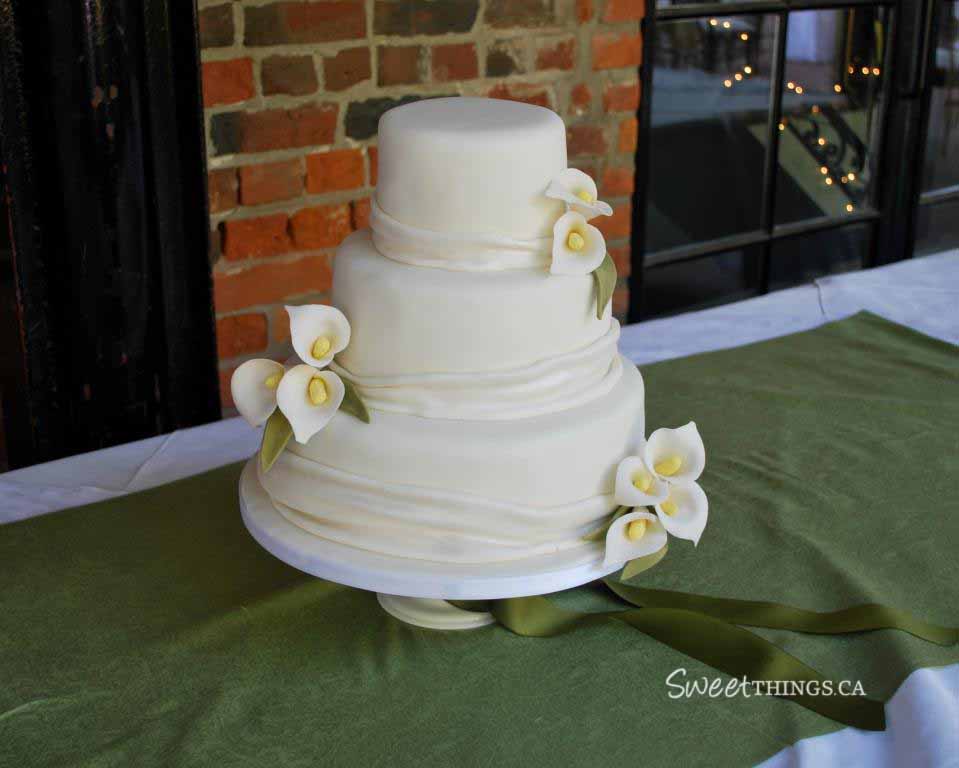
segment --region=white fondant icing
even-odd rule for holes
[[[621,379],[608,395],[567,411],[512,421],[464,421],[424,418],[373,410],[370,425],[340,413],[304,446],[291,442],[287,450],[313,462],[390,484],[403,484],[454,492],[523,506],[552,507],[613,493],[616,469],[621,459],[642,447],[644,433],[643,384],[639,370],[624,360]],[[312,493],[322,498],[325,488],[304,477],[299,482]],[[495,529],[495,518],[485,522]]]
[[[592,275],[552,276],[544,271],[469,273],[412,267],[383,257],[373,246],[368,229],[350,235],[336,254],[332,301],[348,317],[352,330],[350,344],[335,360],[356,377],[509,370],[587,347],[610,331],[610,310],[607,306],[602,319],[596,317],[594,284]]]
[[[554,112],[544,108],[510,101],[475,98],[446,98],[421,101],[390,110],[380,118],[378,134],[378,179],[376,198],[380,207],[394,219],[412,227],[450,233],[503,235],[521,240],[549,236],[554,222],[564,210],[561,202],[544,196],[549,182],[566,168],[565,124]]]
[[[614,319],[607,334],[585,348],[537,362],[529,366],[504,371],[369,377],[359,377],[334,362],[333,370],[353,383],[368,408],[433,418],[456,419],[511,420],[567,410],[605,395],[618,381],[623,370],[617,351],[619,324]]]
[[[371,205],[371,220],[372,240],[377,250],[388,258],[415,266],[474,272],[545,268],[549,266],[553,239],[545,237],[524,240],[495,234],[471,234],[438,232],[409,226],[392,218],[381,209],[374,198]]]

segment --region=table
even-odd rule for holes
[[[744,302],[625,328],[621,342],[622,352],[640,364],[744,344],[808,329],[865,309],[954,344],[959,344],[959,251],[865,272],[821,279],[815,283]],[[260,436],[237,418],[0,475],[0,524],[152,487],[244,458],[255,450]],[[766,765],[783,766],[796,764],[897,765],[908,759],[909,765],[940,764],[945,757],[959,753],[953,724],[959,720],[959,664],[946,668],[916,671],[904,684],[888,706],[889,727],[885,733],[868,734],[848,729],[801,742],[768,760]]]

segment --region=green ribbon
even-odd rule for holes
[[[516,634],[528,637],[554,637],[582,627],[614,621],[624,623],[670,647],[738,679],[754,682],[787,682],[776,694],[837,722],[868,730],[885,729],[884,701],[848,693],[836,683],[763,638],[736,625],[830,634],[870,631],[880,629],[898,629],[937,644],[948,645],[959,641],[959,630],[926,623],[902,611],[877,604],[864,605],[828,613],[818,613],[776,603],[712,598],[705,596],[638,588],[608,578],[602,581],[616,596],[637,608],[603,612],[579,612],[563,609],[542,596],[489,601],[488,607],[499,623]],[[788,687],[807,689],[814,681],[821,690],[831,685],[832,695],[811,695]]]

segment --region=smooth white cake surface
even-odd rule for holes
[[[365,549],[441,561],[478,562],[527,557],[575,545],[587,531],[615,507],[612,497],[617,463],[644,439],[644,386],[638,370],[626,361],[620,381],[607,395],[578,408],[538,417],[502,422],[429,419],[376,411],[369,426],[341,412],[306,445],[292,443],[268,472],[259,474],[262,485],[292,521],[322,536]]]
[[[378,179],[375,199],[384,212],[404,224],[440,232],[506,235],[517,239],[549,236],[563,205],[542,195],[547,185],[567,164],[565,127],[561,119],[549,109],[511,101],[460,97],[424,100],[390,110],[380,118],[378,137]]]
[[[597,319],[592,276],[551,276],[540,270],[518,270],[476,273],[414,267],[385,258],[373,248],[368,229],[349,236],[338,250],[335,263],[332,303],[349,318],[352,330],[351,344],[336,357],[339,365],[360,376],[505,370],[589,346],[610,331],[610,309]]]

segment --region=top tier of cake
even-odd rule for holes
[[[525,239],[549,236],[563,205],[542,194],[550,179],[567,167],[565,125],[555,113],[545,108],[515,102],[473,98],[445,98],[422,101],[390,110],[380,120],[378,136],[378,177],[376,201],[382,211],[403,225],[437,232],[463,234],[488,234]]]

